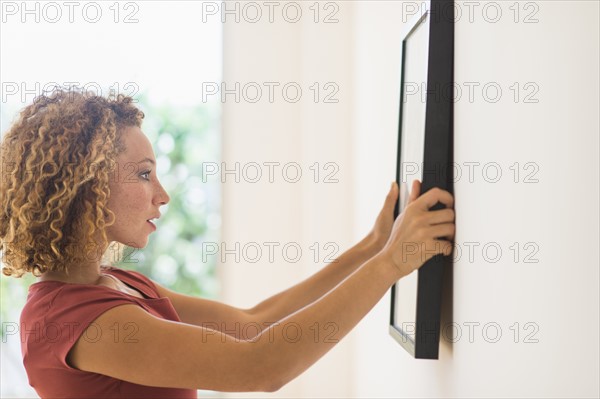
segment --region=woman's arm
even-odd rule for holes
[[[148,386],[199,389],[232,392],[256,391],[273,392],[304,371],[333,347],[377,302],[390,286],[401,274],[390,261],[375,257],[325,296],[279,323],[268,326],[256,325],[261,331],[253,341],[239,339],[212,329],[156,318],[137,305],[119,305],[105,312],[93,322],[96,340],[92,342],[84,337],[93,335],[86,330],[76,342],[69,356],[69,364],[80,370],[109,376],[117,379]],[[316,339],[312,332],[315,326],[335,325],[337,332],[333,339]],[[127,332],[118,336],[112,331]]]
[[[118,306],[109,310],[96,319],[94,329],[108,332],[122,326],[136,326],[135,335],[125,339],[116,339],[110,334],[100,334],[98,340],[93,342],[79,338],[72,351],[71,364],[77,368],[144,385],[204,389],[223,391],[275,391],[304,371],[326,353],[359,322],[387,291],[394,282],[417,269],[426,261],[437,254],[451,255],[451,242],[437,238],[445,237],[451,240],[454,236],[454,212],[450,209],[427,211],[439,201],[452,208],[452,196],[446,191],[432,189],[408,206],[395,221],[391,236],[382,251],[321,298],[277,323],[265,328],[253,341],[239,340],[215,330],[160,319],[149,314],[136,305]],[[315,327],[322,328],[327,325],[335,325],[337,332],[335,339],[327,340],[310,333]],[[409,244],[412,251],[406,250]]]
[[[254,320],[261,322],[275,322],[310,304],[323,296],[354,272],[363,264],[374,256],[383,248],[389,237],[392,228],[394,207],[398,197],[398,188],[395,181],[390,188],[378,217],[372,230],[366,237],[321,270],[302,282],[284,291],[269,298],[247,311]],[[418,190],[413,190],[410,200],[417,199]]]
[[[317,300],[335,287],[381,250],[389,238],[393,223],[393,211],[398,198],[398,186],[394,181],[386,197],[382,208],[376,220],[373,228],[364,239],[321,270],[302,282],[261,302],[252,308],[243,309],[227,305],[219,302],[181,294],[170,290],[155,282],[160,295],[169,297],[180,317],[183,322],[203,327],[209,327],[234,337],[242,339],[253,339],[259,332],[255,329],[243,328],[251,323],[257,323],[262,326],[266,323],[274,323]],[[412,202],[417,198],[420,190],[420,182],[416,181],[408,202]]]
[[[251,309],[244,309],[231,306],[220,302],[198,297],[182,294],[171,290],[153,281],[161,297],[169,297],[182,322],[202,327],[210,328],[240,339],[253,339],[260,331],[246,326],[257,323],[261,326],[278,321],[318,299],[332,289],[365,262],[378,252],[373,249],[364,240],[344,253],[335,261],[304,281],[286,290],[267,299]]]
[[[378,253],[379,249],[363,240],[348,250],[322,269],[303,281],[277,294],[266,299],[247,311],[252,319],[259,322],[276,322],[319,299],[354,272],[363,264]]]
[[[263,301],[251,309],[240,309],[214,301],[179,294],[168,289],[155,282],[161,296],[169,297],[183,322],[194,325],[213,328],[237,338],[252,339],[258,332],[254,329],[243,329],[249,323],[272,323],[280,320],[320,298],[359,268],[364,263],[375,255],[383,248],[389,237],[393,222],[393,211],[398,195],[397,186],[394,182],[387,195],[383,206],[371,231],[362,241],[355,245],[321,270],[300,283]],[[411,200],[416,198],[418,190],[413,190]]]
[[[299,375],[326,353],[356,325],[373,307],[396,281],[413,272],[436,254],[451,255],[455,233],[453,199],[450,193],[434,188],[417,200],[412,196],[404,212],[396,219],[389,239],[381,252],[368,261],[336,287],[321,298],[310,305],[287,317],[260,334],[255,340],[261,343],[258,351],[268,360],[269,370],[277,370],[271,388],[275,391]],[[439,202],[446,204],[446,209],[428,211]],[[337,336],[332,337],[325,334],[328,326],[333,326]],[[420,183],[416,182],[413,186],[417,193],[420,189]]]

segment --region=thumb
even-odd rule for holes
[[[386,197],[384,205],[384,208],[392,207],[396,205],[395,204],[398,198],[398,194],[399,192],[397,183],[394,180],[391,185],[390,189]]]

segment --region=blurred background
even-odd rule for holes
[[[152,143],[157,162],[157,175],[171,198],[170,204],[161,208],[162,217],[157,231],[150,235],[148,245],[141,250],[127,247],[124,258],[115,266],[136,270],[182,293],[216,299],[219,292],[219,281],[215,274],[216,257],[202,259],[202,242],[218,242],[221,222],[220,218],[221,188],[217,180],[208,181],[203,175],[203,162],[214,164],[221,159],[221,102],[210,99],[203,100],[199,92],[203,81],[220,81],[222,73],[222,25],[219,21],[203,24],[196,23],[196,16],[201,10],[200,4],[188,3],[157,2],[74,3],[70,22],[68,10],[63,3],[43,2],[14,3],[2,2],[3,24],[0,32],[2,97],[0,121],[2,133],[6,132],[20,109],[33,102],[36,95],[57,85],[65,86],[76,85],[103,95],[113,92],[133,96],[145,115],[142,129]],[[36,397],[35,391],[28,384],[22,362],[18,332],[19,315],[26,299],[28,286],[36,279],[29,274],[21,279],[1,277],[1,294],[2,347],[1,356],[1,397]],[[22,21],[21,14],[27,10],[32,13]],[[192,45],[189,38],[202,38]]]
[[[147,116],[143,129],[154,145],[160,178],[172,199],[147,247],[134,253],[123,267],[139,270],[177,290],[247,308],[313,274],[366,235],[371,228],[391,182],[395,179],[402,33],[407,24],[422,11],[424,2],[407,1],[221,2],[163,1],[80,2],[70,23],[67,7],[61,2],[62,18],[48,2],[28,2],[30,13],[23,11],[21,2],[3,2],[0,36],[1,124],[4,133],[19,108],[32,101],[36,91],[49,82],[97,83],[102,90],[112,89],[135,95]],[[306,372],[274,394],[199,392],[199,396],[242,397],[599,397],[599,255],[598,251],[599,145],[599,4],[589,1],[455,2],[454,159],[457,243],[453,268],[447,271],[452,290],[445,292],[440,360],[413,360],[388,333],[390,300],[388,293],[350,334]],[[13,332],[31,280],[2,277],[2,397],[36,397],[28,385],[20,358],[19,337]]]

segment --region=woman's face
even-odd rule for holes
[[[115,223],[106,229],[108,241],[116,241],[135,248],[142,248],[146,246],[149,235],[154,231],[154,227],[148,220],[160,216],[159,206],[169,203],[170,198],[158,180],[156,173],[156,161],[151,144],[139,127],[126,127],[121,134],[126,150],[117,157],[116,173],[111,176],[109,184],[110,192],[108,207],[115,215]]]

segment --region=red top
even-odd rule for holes
[[[30,384],[42,398],[129,398],[174,398],[197,399],[197,391],[192,389],[162,388],[141,385],[117,379],[101,374],[79,370],[67,364],[66,357],[69,351],[89,325],[104,312],[118,305],[129,304],[138,305],[153,315],[168,320],[181,322],[169,298],[159,296],[156,286],[146,277],[138,272],[103,266],[103,272],[113,275],[127,285],[139,291],[145,297],[143,299],[121,292],[106,286],[87,284],[77,284],[54,281],[37,282],[30,285],[27,300],[20,317],[21,347],[24,365]],[[93,341],[96,333],[91,329],[85,334],[85,339]],[[121,329],[118,333],[125,339],[127,335],[135,332]]]

